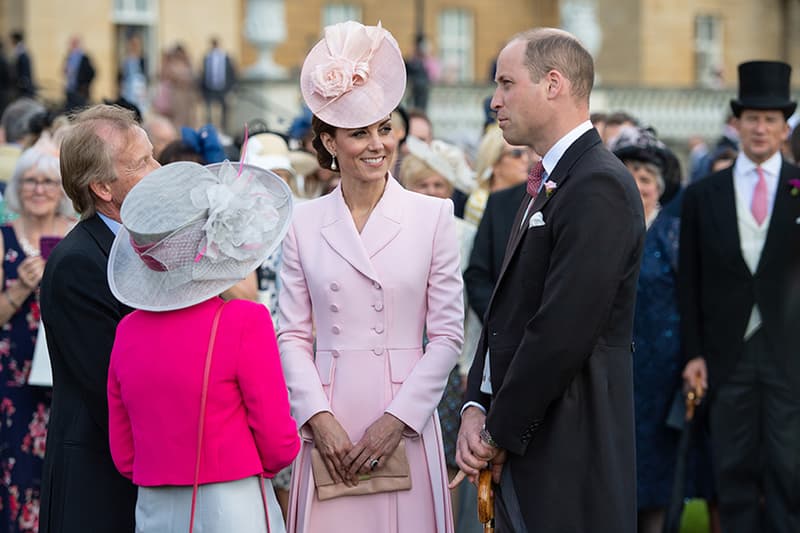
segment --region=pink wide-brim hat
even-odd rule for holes
[[[365,26],[353,20],[325,27],[325,37],[312,48],[303,64],[300,80],[302,96],[312,113],[326,123],[338,128],[358,128],[368,126],[388,117],[402,100],[406,86],[406,71],[401,51],[396,41],[388,31],[382,28],[379,21],[378,26]]]

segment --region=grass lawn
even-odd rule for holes
[[[690,500],[685,507],[682,520],[681,533],[709,533],[709,520],[706,505],[703,500]]]

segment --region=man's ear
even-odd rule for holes
[[[106,182],[93,181],[89,185],[90,190],[97,198],[106,202],[112,202],[112,196],[110,183]]]

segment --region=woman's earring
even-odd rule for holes
[[[330,167],[331,170],[336,171],[338,168],[336,162],[336,156],[334,155],[332,155],[332,161]]]

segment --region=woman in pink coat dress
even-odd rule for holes
[[[137,533],[186,533],[193,513],[195,531],[210,533],[283,533],[283,519],[268,479],[292,461],[300,446],[295,422],[292,418],[269,311],[261,304],[236,299],[225,303],[218,295],[248,275],[278,246],[289,224],[292,203],[290,190],[278,176],[255,167],[225,164],[206,167],[190,162],[176,162],[151,172],[129,192],[121,208],[122,223],[109,255],[108,276],[110,289],[121,302],[137,309],[122,320],[117,329],[109,367],[108,394],[110,448],[115,467],[139,487],[135,515]],[[199,484],[194,512],[193,484]]]
[[[453,527],[440,428],[435,410],[463,343],[462,285],[452,202],[405,191],[389,173],[397,147],[389,115],[401,99],[406,85],[403,61],[395,39],[384,29],[348,22],[326,28],[325,38],[308,54],[301,75],[301,92],[314,115],[315,144],[321,166],[341,172],[341,183],[330,195],[298,205],[284,243],[279,302],[279,344],[293,411],[304,442],[294,468],[289,507],[288,530],[293,533],[342,532],[453,533]],[[353,486],[368,474],[381,470],[403,440],[411,476],[411,489],[319,500],[311,464],[312,449],[317,449],[332,480]]]

